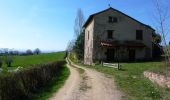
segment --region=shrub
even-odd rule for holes
[[[78,62],[78,60],[77,56],[75,52],[71,52],[70,54],[69,52],[69,59],[74,62]]]
[[[64,59],[66,59],[68,56],[68,51],[65,51]]]
[[[34,65],[31,67],[27,69],[22,69],[24,70],[15,73],[11,73],[7,75],[1,76],[0,77],[0,100],[19,100],[28,99],[34,93],[48,84],[53,78],[57,76],[60,70],[61,66],[63,66],[65,63],[65,61],[60,61],[56,62],[53,62],[45,64],[42,64]]]
[[[1,57],[0,58],[0,69],[2,67],[3,63],[3,61]]]
[[[6,55],[5,58],[5,62],[7,65],[7,67],[11,67],[11,65],[13,61],[13,57],[9,55]]]

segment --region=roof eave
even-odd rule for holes
[[[118,12],[119,13],[120,13],[133,20],[147,27],[148,28],[152,29],[154,31],[156,30],[154,29],[150,26],[143,23],[137,20],[122,12],[118,10],[111,7],[110,7],[107,9],[94,14],[90,15],[89,17],[83,26],[85,29],[92,20],[94,16],[104,12],[110,9],[111,9]]]
[[[92,20],[93,18],[93,15],[90,15],[88,19],[83,26],[85,29]]]

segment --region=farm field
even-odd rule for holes
[[[54,53],[47,53],[36,55],[21,56],[13,56],[13,59],[12,68],[15,68],[20,66],[23,67],[29,67],[29,65],[32,65],[37,64],[50,62],[59,60],[63,60],[64,58],[64,52],[56,52]],[[3,63],[3,67],[6,67],[5,63],[4,65]]]
[[[65,64],[64,58],[65,52],[57,52],[55,53],[49,53],[37,55],[23,56],[14,56],[14,61],[12,65],[12,67],[7,67],[4,65],[3,64],[4,71],[0,73],[0,91],[3,91],[3,93],[0,93],[0,99],[5,100],[7,99],[5,98],[11,97],[17,99],[17,98],[20,99],[21,98],[33,100],[44,100],[48,99],[51,95],[64,85],[65,80],[67,79],[70,73],[70,72],[66,65]],[[6,72],[6,68],[8,70],[12,70],[17,68],[19,66],[25,68],[18,73]],[[19,94],[13,94],[17,91],[18,93],[18,90],[21,90]],[[4,80],[7,78],[7,79],[5,82]],[[32,68],[31,65],[34,65]],[[34,77],[31,76],[33,75]],[[45,77],[40,77],[43,76]],[[26,83],[28,84],[23,84]],[[34,88],[31,87],[33,86]],[[9,87],[11,88],[6,88]],[[28,91],[28,95],[27,93]]]
[[[96,69],[97,71],[105,73],[106,75],[110,75],[114,77],[115,77],[115,81],[119,89],[121,89],[126,95],[127,93],[127,98],[129,98],[131,100],[159,100],[161,99],[166,100],[170,100],[170,89],[161,87],[156,84],[154,84],[148,79],[143,76],[143,72],[146,70],[150,70],[158,72],[163,74],[165,70],[164,71],[163,65],[164,64],[160,61],[156,62],[148,62],[130,63],[122,63],[122,70],[119,70],[107,67],[102,67],[102,65],[90,66],[85,66],[87,67]]]

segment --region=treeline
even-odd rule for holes
[[[35,65],[31,67],[28,68],[30,69],[25,69],[17,72],[15,73],[11,73],[4,75],[0,75],[0,100],[23,100],[30,99],[31,96],[42,88],[46,86],[53,78],[58,76],[59,72],[61,71],[63,67],[62,66],[67,62],[63,61],[55,61],[57,62],[53,62],[44,64]]]
[[[14,60],[13,58],[14,54],[16,56],[21,56],[32,55],[36,54],[37,55],[41,53],[40,49],[36,48],[38,49],[36,49],[33,51],[29,49],[24,52],[19,51],[15,50],[4,49],[0,49],[0,69],[3,65],[4,62],[7,66],[7,67],[11,67],[12,64]]]
[[[25,51],[12,50],[5,48],[4,49],[0,49],[0,55],[8,55],[6,54],[11,55],[27,55],[40,54],[41,52],[42,51],[38,48],[36,48],[36,49],[32,51],[33,50],[29,49]]]

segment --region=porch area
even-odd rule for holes
[[[103,50],[102,50],[104,54],[103,59],[102,57],[103,61],[108,62],[126,61],[134,61],[138,59],[145,59],[147,57],[147,53],[149,53],[149,51],[145,45],[143,43],[135,41],[101,41],[100,43]]]

